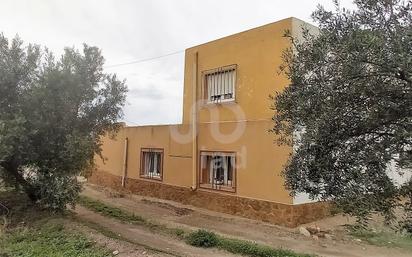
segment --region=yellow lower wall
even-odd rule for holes
[[[216,151],[231,151],[236,152],[236,162],[237,166],[236,173],[236,193],[212,192],[287,204],[292,204],[292,199],[283,185],[284,181],[281,176],[281,172],[291,151],[290,147],[276,145],[272,134],[267,132],[271,125],[271,121],[243,121],[242,125],[237,122],[213,123],[204,123],[198,125],[198,156],[201,150]],[[188,188],[192,186],[192,143],[187,140],[191,138],[189,125],[167,125],[160,126],[123,127],[113,139],[107,137],[103,138],[102,153],[105,158],[104,163],[97,155],[95,160],[98,170],[104,171],[117,176],[122,176],[124,153],[124,139],[128,138],[128,145],[127,178],[139,179],[140,159],[140,148],[164,148],[163,179],[160,183]],[[233,133],[237,128],[239,133]]]

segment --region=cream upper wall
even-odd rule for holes
[[[214,124],[201,124],[199,127],[199,136],[198,140],[199,152],[203,150],[222,151],[236,152],[236,195],[244,197],[283,203],[292,204],[292,199],[284,187],[284,180],[281,173],[291,151],[291,147],[285,146],[277,146],[274,144],[273,137],[268,131],[272,125],[271,121],[246,121],[243,132],[234,142],[222,144],[217,137],[217,140],[213,135],[211,127]],[[222,134],[231,133],[239,123],[231,122],[229,123],[219,123],[218,128]]]
[[[212,126],[216,127],[222,135],[228,134],[238,126],[238,122],[230,122],[217,124],[203,124],[199,125],[198,148],[198,155],[203,150],[236,152],[236,192],[227,194],[262,200],[291,204],[292,199],[284,188],[281,172],[292,148],[284,146],[274,146],[273,141],[273,136],[267,132],[271,125],[271,121],[245,121],[243,132],[232,142],[222,143],[214,134]],[[190,188],[192,184],[192,161],[191,142],[184,144],[177,139],[173,131],[179,126],[178,130],[185,132],[188,128],[183,125],[159,126],[123,127],[114,139],[105,136],[103,143],[103,155],[107,158],[104,163],[100,158],[96,157],[97,169],[108,172],[119,177],[123,175],[124,145],[124,139],[128,138],[127,165],[127,177],[134,179],[145,179],[140,177],[140,152],[142,148],[162,148],[164,151],[163,180],[153,182]],[[198,188],[197,190],[206,190]]]
[[[123,165],[124,149],[124,137],[125,131],[122,127],[115,136],[113,139],[110,135],[103,136],[102,141],[102,151],[101,156],[95,154],[94,161],[96,165],[96,169],[111,173],[111,174],[119,176],[122,174]]]
[[[202,72],[212,69],[233,64],[237,64],[237,78],[235,87],[236,103],[225,103],[218,105],[215,104],[203,106],[199,111],[199,122],[206,122],[210,121],[209,110],[217,109],[220,116],[218,120],[223,121],[228,121],[237,120],[243,115],[236,115],[233,113],[240,113],[235,109],[240,107],[243,111],[244,119],[250,120],[263,119],[270,119],[274,113],[269,109],[271,103],[269,99],[269,95],[281,90],[288,84],[287,78],[283,75],[278,75],[279,67],[282,62],[281,55],[283,50],[290,46],[290,42],[283,37],[285,30],[292,30],[294,18],[289,18],[277,22],[233,35],[204,44],[187,49],[185,59],[184,99],[183,110],[183,123],[190,123],[191,117],[190,111],[193,104],[192,90],[193,88],[193,61],[196,51],[198,54],[198,69],[197,73],[198,77],[197,85],[198,93],[197,98],[202,100],[203,84]]]
[[[123,176],[124,149],[125,139],[128,138],[127,161],[127,178],[140,179],[141,148],[160,148],[164,150],[163,167],[163,183],[186,187],[190,187],[192,182],[192,171],[191,167],[192,161],[191,142],[187,143],[182,143],[173,139],[173,130],[179,131],[184,135],[183,133],[187,132],[187,128],[182,125],[163,125],[159,126],[148,126],[126,127],[121,128],[118,134],[113,139],[107,136],[103,138],[102,153],[104,157],[104,161],[98,156],[95,157],[96,169],[107,172],[117,176]]]

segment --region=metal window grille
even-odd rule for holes
[[[142,177],[154,179],[160,179],[162,178],[163,154],[163,150],[155,149],[142,149],[141,156],[141,169],[140,174]]]
[[[216,69],[217,70],[210,71],[205,74],[205,89],[206,93],[207,101],[211,103],[215,103],[229,101],[233,101],[235,98],[235,93],[236,71],[236,66],[227,66],[229,67],[224,67]]]
[[[199,183],[201,187],[206,188],[225,191],[235,191],[235,160],[236,158],[234,153],[207,152],[203,152],[201,155],[201,166],[199,179]]]

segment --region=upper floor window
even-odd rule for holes
[[[236,71],[236,65],[231,65],[204,72],[204,87],[205,97],[208,103],[217,103],[222,102],[233,101],[235,98]]]
[[[162,180],[163,158],[163,149],[146,148],[142,148],[141,151],[141,159],[140,176],[146,178]]]

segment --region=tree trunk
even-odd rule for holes
[[[38,196],[37,195],[34,187],[24,179],[23,175],[19,172],[18,167],[19,167],[17,163],[15,161],[11,160],[0,163],[4,170],[13,177],[18,185],[22,186],[22,187],[24,191],[32,202],[36,202],[38,200]]]

